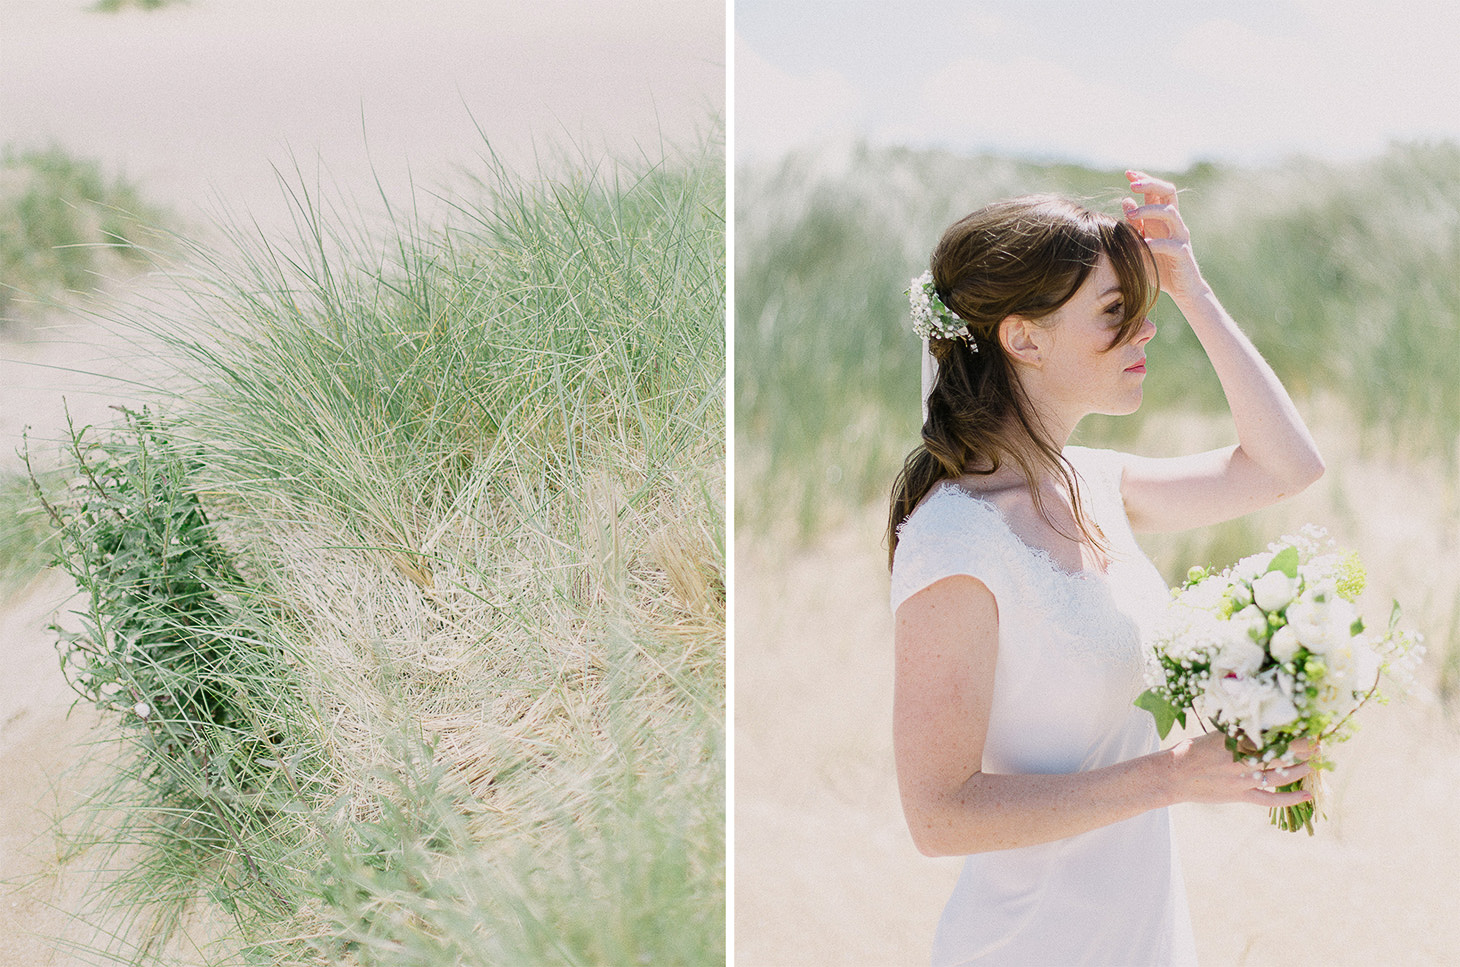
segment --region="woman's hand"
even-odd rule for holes
[[[1146,241],[1156,260],[1162,288],[1183,308],[1185,300],[1201,291],[1205,286],[1192,251],[1190,234],[1178,210],[1177,193],[1173,184],[1137,171],[1126,171],[1132,192],[1143,195],[1144,205],[1130,198],[1123,199],[1122,206],[1127,219]]]
[[[1309,792],[1277,792],[1277,788],[1304,779],[1312,770],[1308,762],[1315,750],[1310,742],[1294,742],[1286,756],[1255,767],[1242,760],[1235,761],[1226,746],[1224,733],[1213,732],[1178,744],[1164,754],[1169,755],[1173,776],[1172,792],[1175,801],[1210,803],[1247,802],[1272,808],[1292,805],[1313,799]]]

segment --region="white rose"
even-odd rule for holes
[[[1355,691],[1366,691],[1374,685],[1380,670],[1380,658],[1366,643],[1356,638],[1348,637],[1337,644],[1329,651],[1327,665],[1330,679],[1337,685]]]
[[[1229,592],[1237,608],[1244,608],[1253,602],[1253,591],[1246,582],[1238,581],[1232,584]]]
[[[1315,654],[1326,654],[1329,643],[1328,609],[1326,604],[1320,604],[1305,594],[1290,605],[1286,613],[1288,623],[1286,627],[1291,628],[1299,643]]]
[[[1228,727],[1235,725],[1255,741],[1260,739],[1257,717],[1259,702],[1255,681],[1249,678],[1231,675],[1223,677],[1214,677],[1203,696],[1204,714]]]
[[[1285,625],[1274,633],[1269,644],[1269,649],[1273,657],[1280,662],[1287,662],[1293,659],[1300,644],[1297,634],[1291,625]]]
[[[1232,577],[1251,583],[1267,571],[1273,556],[1272,552],[1263,552],[1240,560],[1232,569]]]
[[[1259,730],[1264,731],[1287,724],[1298,718],[1299,712],[1291,697],[1278,687],[1264,689],[1260,699],[1257,717]]]
[[[1279,611],[1292,601],[1298,590],[1298,581],[1279,571],[1269,571],[1257,579],[1252,586],[1253,598],[1258,607],[1269,613]]]
[[[1254,640],[1264,637],[1268,630],[1268,622],[1266,614],[1256,605],[1249,605],[1231,616],[1230,620],[1233,626],[1239,628]]]
[[[1211,661],[1211,669],[1214,676],[1233,674],[1241,676],[1249,676],[1255,674],[1261,666],[1266,656],[1262,647],[1256,643],[1245,627],[1233,620],[1232,625],[1220,641],[1216,652]]]
[[[1232,676],[1213,680],[1208,690],[1199,700],[1203,714],[1227,724],[1235,724],[1253,741],[1260,745],[1265,731],[1293,722],[1301,714],[1276,675],[1266,675],[1260,678]]]

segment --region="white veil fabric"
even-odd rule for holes
[[[928,415],[928,407],[927,402],[935,383],[938,371],[938,363],[936,358],[932,356],[928,339],[923,337],[922,341],[921,370],[921,407],[922,423],[926,422]]]

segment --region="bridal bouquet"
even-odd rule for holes
[[[1346,739],[1354,732],[1353,712],[1378,694],[1381,673],[1404,685],[1423,653],[1419,637],[1400,630],[1397,601],[1384,631],[1369,630],[1355,605],[1366,579],[1356,554],[1335,552],[1319,530],[1308,528],[1300,535],[1287,537],[1219,573],[1193,568],[1154,632],[1154,657],[1147,671],[1148,689],[1134,703],[1152,713],[1163,739],[1175,721],[1185,725],[1188,708],[1225,733],[1234,758],[1245,758],[1254,767],[1283,755],[1294,741],[1334,742]],[[1313,830],[1314,802],[1272,810],[1272,822],[1286,830]],[[1333,765],[1315,754],[1313,777]],[[1302,781],[1281,787],[1284,792],[1303,788]]]

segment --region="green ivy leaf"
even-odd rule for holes
[[[1295,547],[1289,546],[1274,555],[1268,568],[1268,572],[1279,571],[1291,578],[1298,578],[1299,553]]]
[[[1170,731],[1173,723],[1179,722],[1184,728],[1186,723],[1185,710],[1176,708],[1166,698],[1151,690],[1147,690],[1137,697],[1132,704],[1149,712],[1153,715],[1160,738],[1164,739]]]

